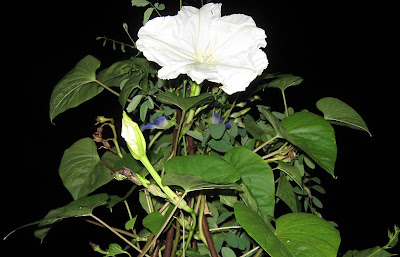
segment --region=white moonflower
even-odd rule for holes
[[[221,17],[221,4],[208,3],[199,9],[189,6],[185,6],[174,16],[158,17],[149,21],[138,32],[137,48],[141,51],[148,60],[156,62],[162,67],[158,72],[158,76],[163,79],[174,79],[180,74],[186,74],[194,81],[199,84],[206,80],[222,84],[222,89],[229,94],[244,90],[269,64],[266,55],[260,48],[266,46],[266,36],[264,30],[257,27],[252,17],[240,14],[234,14]]]

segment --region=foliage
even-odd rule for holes
[[[41,220],[23,226],[37,225],[35,236],[43,240],[54,225],[66,218],[86,216],[93,218],[92,223],[106,228],[124,240],[127,248],[111,242],[107,251],[92,242],[93,250],[106,256],[125,254],[142,256],[163,251],[162,256],[186,255],[191,256],[221,256],[225,257],[259,255],[263,251],[272,256],[337,256],[341,238],[339,232],[332,222],[326,221],[322,216],[323,205],[316,195],[325,193],[319,174],[324,170],[334,178],[337,153],[336,139],[333,125],[340,125],[370,133],[361,116],[351,107],[339,99],[329,97],[319,100],[316,105],[323,115],[306,110],[296,111],[287,105],[285,94],[289,87],[298,86],[304,79],[290,74],[261,74],[244,92],[228,96],[216,83],[206,82],[198,85],[183,74],[174,80],[158,79],[155,65],[138,54],[99,70],[102,62],[90,55],[84,57],[55,87],[51,96],[49,116],[51,122],[61,114],[97,96],[106,89],[112,97],[118,97],[122,112],[110,117],[97,116],[98,128],[91,138],[82,138],[65,150],[59,170],[62,182],[73,198],[71,203],[51,211]],[[122,203],[126,205],[129,216],[123,229],[112,228],[92,213],[95,208],[109,208]],[[343,256],[392,256],[388,252],[398,241],[399,228],[395,227],[387,245],[359,251],[349,251]],[[262,102],[259,91],[281,90],[285,110],[281,114]],[[130,192],[121,192],[125,197],[100,193],[98,189],[109,183],[134,183]],[[132,6],[146,7],[143,23],[147,22],[153,13],[165,10],[165,5],[144,0],[132,0]],[[135,50],[135,42],[131,45],[99,36],[98,40],[111,41],[114,49],[117,43],[127,55],[126,46]],[[161,116],[164,124],[148,131],[142,128]],[[133,216],[130,210],[131,205],[140,206],[146,211],[146,216]],[[124,141],[115,125],[123,113]],[[105,139],[102,132],[108,126],[114,137]],[[134,199],[131,194],[135,190],[139,192],[139,199]]]

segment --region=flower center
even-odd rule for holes
[[[210,53],[208,52],[204,54],[199,53],[197,56],[197,61],[198,63],[209,64],[213,63],[215,60],[214,56]]]

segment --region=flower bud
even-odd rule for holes
[[[139,160],[142,158],[146,157],[146,142],[142,133],[137,123],[134,122],[126,113],[127,112],[123,112],[122,127],[121,135],[125,140],[132,155],[135,159]]]

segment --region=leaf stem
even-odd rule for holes
[[[109,91],[113,94],[119,97],[120,95],[120,94],[109,87],[108,86],[101,82],[96,79],[93,81],[95,82]]]
[[[92,214],[89,215],[96,220],[101,224],[112,232],[120,238],[126,243],[130,246],[136,250],[141,253],[143,253],[137,246],[131,243],[131,242],[121,235],[121,234],[111,227],[106,223],[96,216]],[[142,256],[150,257],[150,256],[144,253]]]
[[[256,152],[263,148],[265,146],[269,144],[275,140],[276,139],[280,137],[277,135],[273,137],[259,146],[255,149],[254,148],[253,152]]]
[[[285,95],[284,90],[281,90],[284,104],[285,112],[285,116],[287,117],[289,116],[288,111],[288,109]]]

